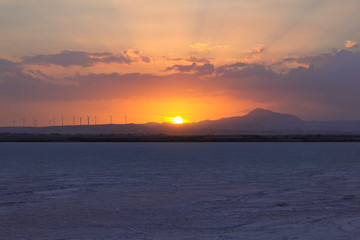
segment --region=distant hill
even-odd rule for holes
[[[250,134],[360,134],[360,121],[305,121],[293,115],[278,113],[263,109],[256,109],[245,115],[219,119],[220,120],[209,120],[193,123],[186,123],[181,125],[153,123],[141,124],[119,124],[97,125],[67,126],[41,127],[0,127],[0,133],[53,134],[91,134],[102,135],[113,134],[152,135],[156,134],[177,135],[227,135]]]
[[[292,115],[286,114],[276,113],[268,110],[262,109],[256,109],[244,116],[225,118],[219,120],[200,122],[200,126],[216,130],[237,131],[276,131],[297,130],[302,128],[304,121],[297,117]]]

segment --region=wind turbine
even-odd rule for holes
[[[34,127],[37,127],[37,119],[34,119]]]
[[[16,120],[13,120],[13,127],[17,126],[16,125]]]
[[[79,117],[80,121],[80,127],[82,124],[82,117]]]
[[[90,116],[87,116],[87,120],[89,126],[90,124]]]
[[[23,127],[25,127],[26,118],[25,117],[22,119],[23,123]]]
[[[64,126],[64,117],[62,115],[61,119],[62,123],[62,126]]]
[[[94,117],[95,125],[97,125],[97,117],[96,116]]]

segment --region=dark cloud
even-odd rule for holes
[[[164,56],[162,56],[163,59],[169,61],[182,61],[185,59],[183,58],[168,58]]]
[[[26,75],[23,72],[23,68],[21,64],[11,61],[4,59],[0,59],[0,93],[1,91],[2,85],[4,85],[14,83],[16,87],[16,85],[20,84],[28,79]],[[12,94],[11,90],[9,93],[5,93],[5,95]],[[30,80],[31,79],[33,78],[29,76]],[[3,95],[1,94],[0,94],[1,97]],[[13,90],[16,91],[16,89]]]
[[[360,55],[346,50],[343,50],[332,54],[327,54],[299,59],[289,59],[293,61],[300,61],[310,64],[308,68],[304,67],[300,67],[293,69],[286,74],[279,74],[263,65],[237,63],[232,65],[225,65],[217,69],[218,77],[222,84],[226,84],[228,89],[232,86],[232,90],[234,96],[244,97],[264,102],[279,102],[283,101],[290,102],[294,104],[309,103],[331,106],[360,108],[360,94],[358,94],[360,87]]]
[[[305,106],[315,105],[327,108],[345,109],[349,112],[360,116],[358,109],[360,109],[360,54],[349,51],[343,50],[334,53],[300,58],[287,59],[283,61],[295,61],[307,63],[309,67],[297,67],[285,73],[277,73],[268,66],[260,64],[237,63],[220,66],[215,69],[214,65],[208,64],[199,65],[195,63],[188,65],[173,65],[165,70],[170,73],[164,76],[159,75],[134,73],[130,74],[121,74],[117,73],[107,74],[74,75],[57,82],[38,71],[24,72],[20,64],[0,58],[0,96],[11,100],[42,101],[93,99],[104,99],[125,98],[135,96],[159,96],[172,95],[187,96],[187,89],[191,88],[192,92],[205,95],[220,92],[226,96],[230,96],[241,99],[247,99],[257,102],[291,106],[295,109]]]
[[[226,65],[221,66],[216,69],[216,71],[218,74],[222,74],[227,73],[234,72],[238,71],[243,68],[249,66],[249,64],[240,62],[237,62],[237,63]]]
[[[215,70],[215,68],[213,64],[210,64],[208,63],[201,66],[198,66],[197,72],[198,74],[203,75],[212,74]]]
[[[51,65],[49,64],[64,66],[62,67],[77,66],[86,67],[90,67],[98,63],[109,63],[130,64],[134,62],[138,62],[140,60],[147,63],[150,62],[150,58],[144,56],[138,51],[132,51],[131,53],[135,55],[135,57],[131,57],[128,50],[116,55],[111,53],[106,52],[102,53],[92,53],[81,51],[63,51],[59,53],[53,54],[42,55],[28,56],[23,57],[23,64],[44,65]]]
[[[194,63],[190,65],[174,65],[170,67],[168,67],[164,70],[166,71],[170,71],[175,70],[181,72],[189,72],[194,71],[197,67],[196,63]]]
[[[142,56],[141,59],[142,62],[149,63],[151,62],[151,59],[150,58],[146,56]]]
[[[182,73],[192,73],[200,75],[204,75],[211,74],[215,71],[215,69],[214,65],[207,63],[208,64],[199,65],[195,63],[190,64],[192,65],[179,65],[179,64],[171,66],[166,68],[165,71],[176,71]]]
[[[210,63],[210,59],[206,58],[198,58],[194,56],[190,56],[184,59],[187,60],[185,61],[196,63]]]
[[[11,74],[18,73],[16,72],[21,72],[22,69],[20,64],[4,59],[1,59],[0,57],[0,76],[2,75]]]
[[[210,63],[211,61],[211,59],[207,58],[199,58],[195,56],[188,56],[190,57],[180,58],[170,58],[162,57],[166,60],[171,61],[185,61],[195,63]]]
[[[93,73],[86,75],[77,75],[65,78],[62,82],[49,81],[45,82],[30,75],[24,75],[20,78],[10,77],[4,82],[0,82],[0,96],[12,101],[59,101],[90,100],[121,99],[132,97],[141,96],[153,97],[167,96],[171,93],[171,97],[177,96],[181,97],[185,96],[186,90],[190,85],[197,89],[201,89],[201,83],[196,82],[195,76],[190,75],[178,74],[163,76],[136,73],[126,74],[113,73],[109,74],[97,74]],[[63,84],[63,82],[71,82],[71,84]]]
[[[280,64],[288,62],[291,63],[296,63],[303,64],[315,67],[317,68],[325,66],[331,64],[331,63],[336,57],[336,53],[330,54],[332,53],[326,53],[328,54],[324,54],[318,55],[308,56],[297,58],[285,58],[280,62],[276,64]]]
[[[360,88],[360,55],[345,50],[343,50],[333,55],[325,55],[326,60],[320,58],[320,62],[329,62],[325,65],[316,64],[316,63],[311,64],[309,68],[300,68],[292,70],[284,79],[290,83],[294,83],[290,87],[302,92],[302,98],[306,97],[310,100],[315,102],[339,106],[355,106],[360,107],[360,95],[357,93]],[[314,67],[319,65],[322,67]]]

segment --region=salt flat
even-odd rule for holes
[[[360,233],[359,197],[360,193],[360,143],[107,143],[0,143],[0,239],[90,239],[278,239],[357,239]]]

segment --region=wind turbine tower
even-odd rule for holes
[[[61,119],[62,123],[62,126],[64,126],[64,117],[62,115]]]
[[[78,117],[80,118],[80,127],[82,124],[82,117]]]
[[[87,116],[87,120],[89,126],[90,124],[90,116]]]

